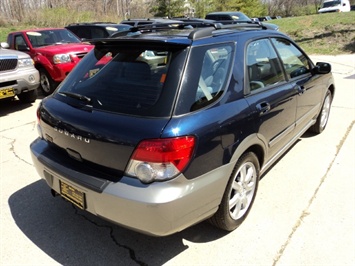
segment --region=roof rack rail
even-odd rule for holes
[[[257,28],[268,29],[267,27],[260,22],[254,21],[227,21],[217,21],[220,22],[222,25],[223,23],[223,28]]]
[[[220,21],[216,21],[211,23],[204,23],[202,27],[200,22],[196,22],[197,27],[193,27],[194,22],[186,22],[181,21],[177,22],[162,23],[138,25],[130,28],[124,31],[119,32],[115,33],[110,36],[112,38],[123,36],[129,36],[130,33],[134,33],[141,34],[152,32],[176,29],[193,29],[187,38],[194,40],[214,35],[215,34],[225,34],[229,33],[234,29],[239,29],[243,30],[248,29],[267,29],[262,23],[254,22],[245,22],[229,24],[224,24]],[[224,30],[219,32],[218,30]]]
[[[82,25],[86,25],[101,24],[119,24],[116,22],[78,22],[76,23],[71,23],[67,25],[69,26]]]

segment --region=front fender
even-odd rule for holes
[[[38,69],[42,67],[45,68],[50,75],[53,76],[54,70],[54,68],[52,62],[49,61],[48,58],[40,54],[38,54],[34,56],[33,59],[35,63],[36,68]]]

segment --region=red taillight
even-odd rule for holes
[[[184,137],[180,137],[164,139],[155,139],[145,140],[140,143],[139,144],[134,152],[125,172],[127,175],[137,177],[142,183],[151,183],[155,181],[165,181],[175,177],[183,171],[192,158],[195,145],[195,137],[191,136],[186,136]]]
[[[40,119],[41,121],[40,116],[40,107],[38,107],[36,112],[37,120],[37,131],[41,139],[42,138],[43,138],[42,130],[40,124]]]
[[[181,137],[165,139],[159,139],[145,140],[140,143],[136,149],[131,159],[139,161],[155,163],[170,163],[174,164],[176,168],[180,171],[184,169],[189,162],[192,156],[195,145],[195,137],[191,136],[184,136],[186,137]]]

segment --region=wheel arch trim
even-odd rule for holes
[[[257,157],[259,161],[260,166],[260,170],[261,169],[265,161],[265,159],[267,148],[264,142],[259,138],[257,134],[252,134],[245,138],[237,147],[233,154],[232,159],[231,157],[231,162],[235,164],[242,155],[246,152],[250,151],[254,153]]]

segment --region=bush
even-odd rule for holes
[[[308,6],[303,6],[295,7],[293,10],[293,15],[298,16],[303,16],[308,15],[317,14],[317,10],[315,6],[313,5],[306,5]]]
[[[90,12],[79,12],[75,10],[69,10],[65,8],[53,8],[49,9],[44,9],[33,12],[26,17],[25,24],[33,25],[37,25],[37,27],[62,27],[70,23],[81,22],[85,21],[87,22],[96,20],[94,14]]]

